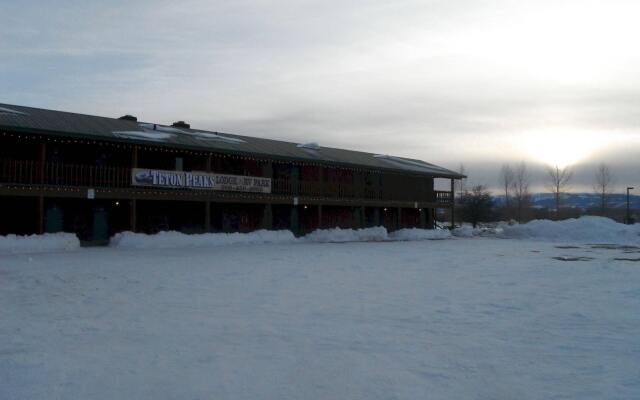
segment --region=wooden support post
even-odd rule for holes
[[[212,154],[209,154],[207,157],[206,164],[205,169],[206,167],[206,172],[211,172],[212,164]]]
[[[455,228],[455,180],[451,178],[451,199],[450,203],[451,217],[451,229]]]
[[[424,208],[423,209],[419,209],[420,224],[420,228],[422,229],[426,229],[427,227],[427,219],[428,209]]]
[[[274,229],[273,228],[273,218],[272,205],[270,204],[265,204],[264,206],[262,222],[262,228],[268,230]]]
[[[327,192],[325,182],[325,167],[320,165],[319,170],[318,186],[319,186],[318,192],[320,196],[327,196]]]
[[[262,176],[266,178],[272,178],[273,176],[273,164],[270,162],[265,162],[262,166]]]
[[[205,221],[204,226],[205,232],[210,232],[211,230],[211,202],[209,201],[205,201]]]
[[[298,236],[300,232],[299,231],[299,212],[298,207],[299,206],[295,205],[291,207],[290,222],[290,228],[294,235]]]
[[[424,209],[424,213],[426,214],[426,228],[429,229],[433,229],[434,227],[434,212],[435,210],[431,208],[427,209]]]
[[[45,173],[46,151],[46,142],[41,142],[39,146],[39,163],[38,174],[37,178],[36,183],[41,184],[45,184]],[[37,209],[37,220],[36,229],[38,234],[43,234],[45,231],[45,218],[44,199],[43,195],[38,196]]]
[[[208,199],[206,202],[205,200],[205,221],[204,228],[207,233],[211,231],[211,203]],[[211,172],[212,164],[212,155],[211,153],[207,156],[205,168],[206,172]]]
[[[356,229],[360,228],[360,224],[359,207],[353,207],[352,210],[352,216],[351,220],[352,220],[351,228]]]
[[[131,161],[131,167],[133,168],[137,168],[138,166],[138,147],[136,146],[134,146],[132,150]]]
[[[46,142],[45,144],[44,142],[40,144],[40,151],[39,160],[40,162],[38,176],[38,182],[36,183],[43,184],[45,183],[45,174],[46,152]]]
[[[40,195],[38,198],[38,202],[37,207],[38,207],[37,218],[37,233],[39,234],[43,234],[44,232],[45,223],[44,202],[44,196]]]
[[[132,232],[137,232],[137,200],[133,198],[130,202],[130,228]],[[138,166],[138,147],[134,146],[132,150],[131,167],[136,169]]]
[[[320,205],[318,205],[318,224],[317,228],[319,229],[323,229],[323,207],[320,203]]]
[[[130,202],[130,229],[133,233],[137,231],[137,200],[133,198]]]
[[[293,167],[292,165],[291,176],[292,192],[293,196],[298,196],[300,192],[300,170],[298,166],[294,165]]]
[[[401,229],[403,228],[402,223],[402,209],[403,208],[399,207],[397,209],[397,229]]]
[[[380,209],[379,207],[375,207],[374,210],[374,226],[381,226],[380,213]]]

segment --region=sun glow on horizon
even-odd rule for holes
[[[518,146],[524,154],[538,161],[550,166],[556,166],[563,168],[584,161],[610,143],[612,140],[604,135],[591,132],[579,131],[553,130],[551,131],[540,131],[527,133],[520,137],[518,141]]]

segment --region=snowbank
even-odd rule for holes
[[[129,232],[125,232],[114,235],[111,239],[110,246],[121,248],[147,249],[162,248],[206,247],[236,244],[258,244],[275,243],[282,244],[299,242],[304,243],[335,243],[358,242],[397,241],[411,241],[441,239],[446,239],[451,237],[450,231],[446,230],[404,229],[390,233],[382,226],[362,229],[345,229],[337,228],[316,230],[300,238],[295,238],[291,232],[286,230],[276,231],[261,230],[248,233],[225,233],[185,234],[173,231],[162,232],[152,235]]]
[[[80,243],[75,234],[67,233],[46,233],[41,235],[20,236],[11,234],[6,236],[0,236],[0,254],[19,254],[74,250],[80,247]]]
[[[451,238],[451,231],[444,229],[423,229],[414,228],[410,229],[403,229],[389,233],[390,240],[401,241],[433,240],[440,239],[446,239]]]
[[[506,238],[531,239],[554,241],[598,243],[640,243],[640,225],[627,225],[616,222],[608,218],[591,216],[587,216],[576,219],[571,219],[560,221],[536,220],[520,225],[503,225],[496,236]]]
[[[174,231],[161,232],[157,234],[151,235],[141,233],[125,232],[114,235],[109,243],[111,247],[144,249],[165,248],[204,247],[237,244],[291,243],[297,240],[292,233],[284,230],[277,231],[260,230],[248,233],[217,233],[195,234],[185,234]]]
[[[480,234],[480,230],[476,229],[469,225],[464,225],[457,228],[453,229],[452,234],[457,237],[471,238],[472,237]]]
[[[403,229],[388,233],[385,227],[375,227],[360,229],[344,229],[338,228],[317,230],[312,232],[301,238],[302,241],[313,242],[330,243],[357,242],[388,241],[412,241],[442,239],[446,239],[451,237],[450,231],[446,230],[408,229]]]
[[[352,242],[375,241],[385,241],[390,239],[386,228],[379,226],[381,227],[376,227],[361,229],[343,229],[339,228],[327,229],[322,229],[311,232],[302,238],[303,241],[314,242]]]

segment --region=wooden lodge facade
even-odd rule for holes
[[[4,104],[0,104],[0,234],[26,234],[63,231],[75,233],[87,243],[103,243],[114,233],[125,231],[153,233],[164,230],[176,230],[188,233],[250,231],[258,229],[289,229],[298,234],[329,227],[357,228],[382,225],[392,230],[408,227],[432,228],[436,208],[453,209],[453,181],[463,176],[446,169],[417,160],[323,147],[313,143],[300,144],[191,129],[187,123],[179,122],[169,126],[138,122],[136,117],[106,118]],[[434,191],[434,179],[450,179],[450,191]]]

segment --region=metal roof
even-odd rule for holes
[[[459,179],[465,177],[456,172],[419,160],[355,151],[306,144],[302,145],[290,142],[193,129],[180,128],[164,125],[42,109],[0,103],[0,129],[55,135],[125,142],[135,144],[157,145],[195,150],[262,156],[268,158],[335,164],[356,167],[414,173],[435,177]]]

